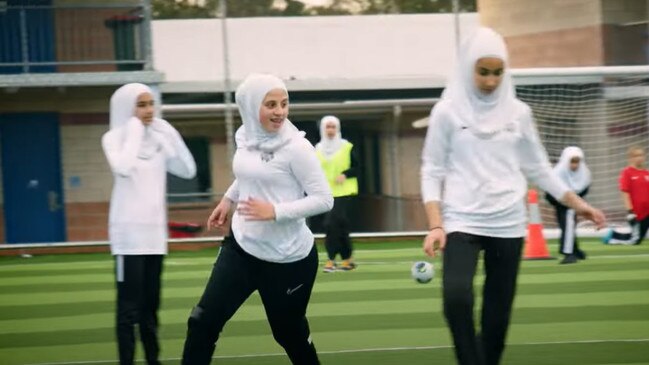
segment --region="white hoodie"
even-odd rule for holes
[[[526,210],[525,199],[528,179],[559,200],[569,189],[553,172],[535,127],[530,108],[516,97],[510,74],[507,69],[507,53],[505,43],[499,35],[489,28],[480,28],[462,47],[455,73],[449,80],[440,102],[433,108],[422,156],[421,181],[423,202],[441,201],[446,233],[458,231],[479,235],[498,237],[524,237],[526,230]],[[498,88],[489,95],[480,94],[473,80],[473,74],[476,61],[484,57],[495,57],[504,60],[505,66],[503,78]]]
[[[237,149],[233,161],[233,171],[236,179],[226,193],[226,197],[235,202],[252,198],[269,202],[274,205],[276,219],[272,221],[257,221],[249,220],[235,212],[232,219],[232,231],[237,241],[244,251],[262,260],[280,263],[294,262],[307,256],[313,247],[314,237],[305,222],[305,218],[328,211],[333,207],[333,197],[312,145],[304,137],[304,133],[299,131],[287,118],[278,133],[265,132],[259,120],[259,113],[262,101],[269,91],[277,88],[286,90],[284,83],[275,76],[252,74],[237,88],[236,99],[244,125],[236,132]]]
[[[146,126],[134,115],[138,96],[144,93],[152,93],[151,89],[142,84],[133,83],[122,86],[111,96],[110,111],[110,130],[102,136],[102,146],[114,176],[114,182],[110,206],[109,221],[109,236],[112,255],[143,255],[167,253],[167,237],[166,176],[167,171],[182,178],[190,179],[195,176],[196,168],[194,160],[180,135],[167,121],[155,118],[151,125]]]

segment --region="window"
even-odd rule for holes
[[[210,200],[211,192],[211,181],[209,151],[209,140],[205,137],[193,137],[184,139],[196,162],[197,170],[196,176],[190,180],[183,179],[170,174],[168,174],[167,189],[169,203],[180,202],[201,202]]]

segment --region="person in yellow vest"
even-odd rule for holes
[[[328,258],[323,271],[328,272],[339,270],[347,271],[355,269],[357,265],[353,262],[352,255],[353,250],[350,235],[350,227],[348,215],[348,209],[354,196],[358,195],[358,159],[353,149],[353,144],[341,137],[340,120],[334,116],[324,116],[320,123],[320,130],[321,140],[316,146],[316,152],[334,196],[334,208],[325,215],[324,224],[326,235],[325,242]],[[340,266],[336,266],[335,259],[338,253],[343,261]]]

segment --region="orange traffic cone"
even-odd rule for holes
[[[529,220],[528,225],[528,232],[525,244],[524,260],[535,260],[554,259],[550,255],[548,250],[546,241],[543,235],[543,227],[538,202],[538,195],[535,189],[530,189],[528,192]]]

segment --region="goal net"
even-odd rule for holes
[[[584,150],[586,162],[593,173],[593,182],[587,200],[604,211],[612,225],[625,225],[625,212],[618,187],[619,172],[627,165],[627,149],[632,146],[641,146],[649,153],[649,68],[642,66],[620,67],[560,68],[513,70],[518,97],[530,105],[533,110],[540,136],[553,164],[557,161],[564,147],[572,145],[578,146]],[[550,227],[556,226],[554,211],[542,200],[541,207],[544,223]]]

